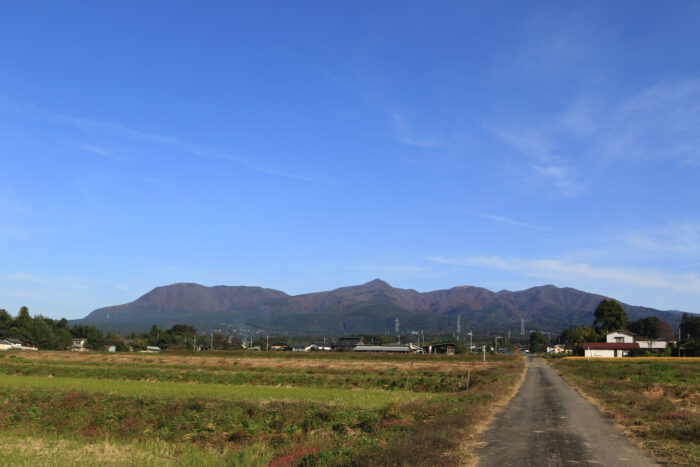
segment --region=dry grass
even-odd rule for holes
[[[176,354],[152,354],[124,353],[110,354],[91,352],[74,352],[41,351],[21,354],[22,359],[44,361],[63,361],[123,364],[136,363],[136,364],[187,365],[205,367],[258,368],[317,369],[331,369],[387,371],[407,371],[411,368],[416,371],[464,372],[470,369],[482,368],[483,364],[475,357],[470,361],[456,356],[452,362],[441,357],[435,358],[429,355],[387,360],[371,359],[359,359],[303,358],[288,354],[281,354],[280,358],[245,356],[234,354],[220,357]]]

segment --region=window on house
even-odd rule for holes
[[[624,337],[616,337],[614,338],[616,343],[623,343],[624,341]]]

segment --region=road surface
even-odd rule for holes
[[[518,392],[506,407],[496,417],[482,437],[485,444],[477,450],[480,467],[589,465],[606,466],[631,466],[640,467],[657,465],[642,453],[616,429],[610,421],[576,392],[550,367],[534,357],[528,357],[525,380]]]

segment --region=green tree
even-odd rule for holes
[[[54,344],[53,339],[53,333],[51,328],[47,322],[40,316],[33,318],[28,331],[29,342],[40,349],[52,349]]]
[[[9,330],[12,325],[13,321],[12,316],[4,309],[0,309],[0,336],[5,336]]]
[[[638,335],[652,339],[656,339],[662,337],[663,325],[664,324],[659,318],[651,316],[653,317],[647,317],[636,321],[630,322],[626,325],[628,330]]]
[[[594,342],[599,341],[601,337],[594,327],[579,325],[579,326],[567,329],[559,336],[558,340],[562,343],[574,349],[577,353],[583,347],[581,347],[584,342]]]
[[[531,352],[541,352],[546,351],[546,347],[548,342],[546,338],[540,332],[536,331],[530,334],[529,343],[529,348]]]
[[[596,309],[594,314],[595,318],[594,325],[603,332],[609,332],[621,329],[624,327],[627,321],[628,317],[627,313],[619,303],[613,299],[608,300],[602,300]]]
[[[196,334],[196,329],[191,326],[183,324],[176,324],[167,332],[175,336],[180,336],[190,338],[194,337]]]
[[[105,338],[103,332],[99,329],[92,325],[83,325],[75,325],[71,330],[72,336],[76,338],[83,338],[87,340],[86,347],[93,350],[101,350],[105,344]]]
[[[213,349],[222,350],[228,350],[230,349],[230,345],[226,337],[222,334],[218,333],[214,333],[213,336]]]
[[[687,313],[684,313],[680,324],[681,340],[688,339],[700,339],[700,316],[692,316]]]
[[[24,340],[28,340],[30,337],[30,329],[32,321],[28,308],[26,306],[22,306],[19,311],[17,317],[13,320],[12,329],[10,333],[12,337],[18,338]]]
[[[69,329],[60,326],[55,330],[54,339],[54,349],[59,350],[65,350],[69,348],[72,344],[72,336]]]
[[[238,350],[242,348],[242,341],[240,337],[236,336],[231,336],[229,340],[229,344],[231,349],[234,350]]]

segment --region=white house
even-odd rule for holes
[[[584,352],[584,356],[589,357],[601,357],[605,358],[624,357],[630,356],[632,350],[640,348],[638,344],[633,342],[632,343],[618,342],[597,342],[589,343],[583,343]]]
[[[561,353],[571,353],[571,350],[566,348],[564,345],[557,344],[552,347],[547,347],[547,353],[552,353],[556,354]]]
[[[21,349],[23,347],[23,343],[20,340],[12,338],[8,338],[0,340],[0,351],[3,350]]]
[[[610,332],[606,334],[606,343],[635,343],[636,334],[632,333],[628,331],[618,330],[619,331]]]
[[[622,342],[627,343],[636,342],[640,348],[647,349],[665,349],[668,347],[668,343],[665,339],[661,338],[653,340],[647,339],[634,333],[627,331],[619,330],[606,334],[606,342]]]
[[[73,341],[71,348],[71,351],[83,351],[87,350],[85,347],[87,340],[83,338],[74,338]]]
[[[668,345],[667,341],[664,339],[648,340],[631,332],[622,330],[617,330],[606,334],[606,342],[594,343],[583,343],[584,353],[585,357],[623,357],[630,356],[632,350],[637,349],[650,349],[659,350],[666,349]]]

